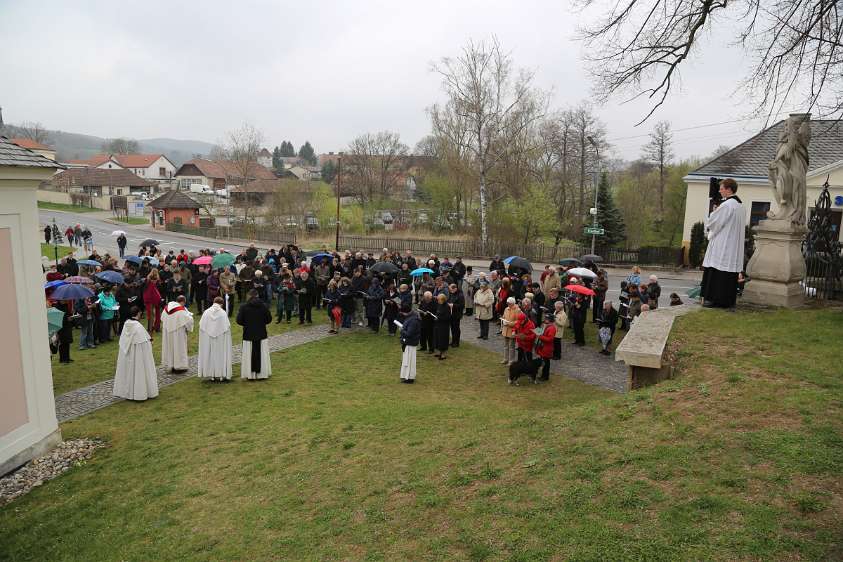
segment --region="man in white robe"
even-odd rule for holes
[[[137,307],[132,307],[133,316],[124,323],[119,342],[118,358],[115,377],[113,385],[113,395],[124,399],[141,401],[158,396],[158,388],[157,373],[152,350],[151,339],[147,331],[138,320],[141,312]]]
[[[198,377],[202,379],[208,379],[213,381],[230,380],[232,376],[232,342],[230,322],[224,307],[224,300],[220,297],[216,297],[212,306],[203,313],[199,326]]]
[[[176,372],[184,372],[189,368],[188,349],[188,332],[193,332],[193,316],[186,306],[186,300],[185,296],[179,296],[177,301],[168,303],[161,315],[162,340],[161,351],[163,368]]]
[[[744,263],[745,221],[745,213],[740,200],[736,195],[738,186],[733,178],[721,179],[719,192],[724,201],[706,218],[705,225],[709,240],[703,264],[704,270],[701,288],[701,294],[704,300],[703,307],[733,308],[735,306],[738,283],[738,274],[743,271]]]

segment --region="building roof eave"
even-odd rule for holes
[[[765,176],[724,175],[723,177],[729,177],[735,179],[739,184],[742,183],[765,185],[769,185],[769,178]],[[709,174],[697,174],[692,172],[682,178],[685,183],[704,183],[708,184],[712,176]]]

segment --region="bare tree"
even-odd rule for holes
[[[243,208],[244,222],[249,223],[249,212],[252,202],[247,189],[249,183],[255,179],[255,175],[258,165],[258,155],[264,142],[264,137],[262,133],[250,124],[244,124],[237,130],[228,132],[224,149],[226,159],[230,161],[237,177],[231,179],[244,189]]]
[[[208,157],[211,160],[218,161],[227,159],[226,150],[222,146],[214,144],[209,152]]]
[[[658,221],[664,217],[664,202],[666,178],[666,169],[673,157],[672,146],[672,134],[670,130],[670,123],[666,121],[658,122],[650,136],[650,141],[644,147],[644,158],[652,163],[656,166],[659,175],[658,186]]]
[[[30,139],[38,143],[44,144],[48,144],[50,139],[49,131],[39,122],[27,121],[22,123],[17,127],[19,135],[24,138]]]
[[[102,150],[110,154],[131,154],[139,152],[139,145],[137,141],[133,139],[117,138],[113,139],[109,139],[102,144]]]
[[[732,21],[742,25],[734,43],[748,52],[754,59],[754,65],[741,85],[756,105],[756,113],[766,113],[768,118],[781,113],[786,104],[800,106],[803,111],[815,110],[822,115],[840,115],[843,110],[843,97],[840,92],[843,75],[843,5],[837,0],[619,0],[609,3],[610,8],[597,23],[582,30],[582,36],[593,55],[588,57],[596,83],[595,92],[604,100],[617,93],[628,92],[654,100],[651,109],[641,122],[649,118],[664,102],[676,80],[681,64],[699,51],[700,38],[710,34],[716,21]],[[582,8],[597,4],[599,0],[575,0]]]
[[[387,198],[394,194],[399,180],[407,170],[409,147],[400,141],[400,134],[382,130],[376,134],[367,133],[356,138],[350,143],[345,155],[343,178],[354,191],[362,203],[370,202],[376,198]]]
[[[434,132],[467,152],[478,176],[479,185],[481,240],[484,246],[488,243],[488,223],[489,201],[488,183],[490,174],[506,156],[511,156],[516,149],[512,141],[537,122],[544,115],[544,96],[532,86],[533,74],[524,70],[514,72],[510,55],[503,52],[497,39],[493,36],[490,41],[469,42],[457,58],[443,58],[432,67],[442,78],[442,85],[448,99],[444,105],[436,104],[429,110]]]

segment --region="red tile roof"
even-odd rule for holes
[[[21,147],[32,150],[53,150],[52,148],[43,144],[37,142],[31,139],[25,138],[12,138],[8,140]]]
[[[119,169],[75,168],[66,170],[58,174],[51,180],[54,185],[69,187],[109,186],[114,187],[149,187],[156,184],[140,178],[129,170]]]
[[[88,159],[69,160],[68,163],[73,164],[83,165],[95,168],[107,162],[111,159],[111,155],[105,154],[97,154]]]
[[[236,162],[225,160],[219,161],[215,161],[204,159],[191,159],[182,166],[192,165],[196,167],[203,176],[214,179],[235,180],[241,179],[242,173]],[[249,174],[250,178],[255,179],[274,180],[276,178],[272,171],[254,162],[253,162],[249,169]],[[191,174],[182,174],[181,167],[175,176]]]
[[[128,168],[147,168],[155,163],[160,158],[164,155],[161,154],[116,154],[112,156],[122,166]]]

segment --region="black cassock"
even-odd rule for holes
[[[240,307],[237,317],[237,323],[243,327],[243,340],[252,342],[251,357],[251,371],[259,374],[262,366],[261,361],[261,341],[268,338],[266,327],[272,320],[270,311],[261,299],[258,297],[252,299]]]

